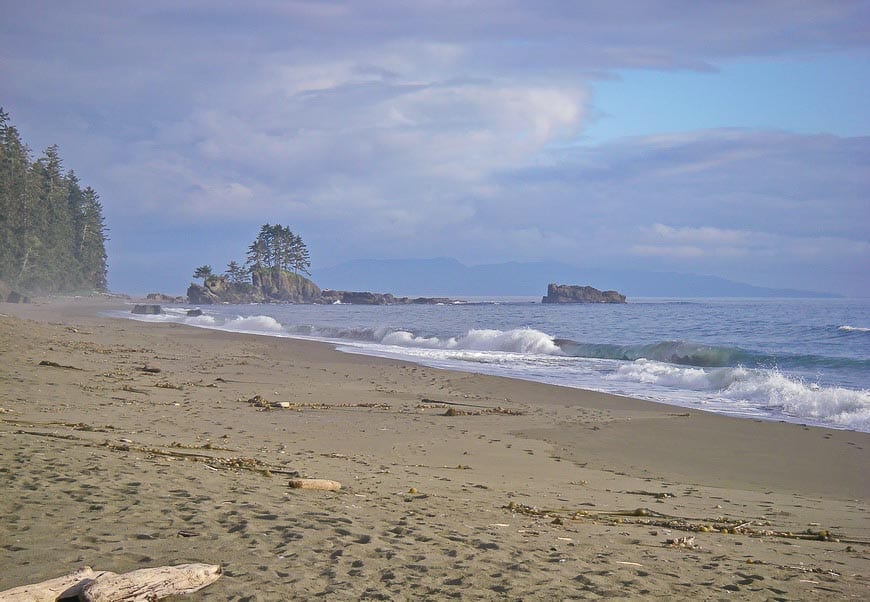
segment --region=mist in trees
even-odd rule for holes
[[[5,111],[0,107],[0,279],[13,286],[30,291],[47,293],[92,290],[104,291],[107,287],[106,227],[98,194],[89,186],[83,188],[73,170],[63,171],[63,163],[56,145],[49,146],[36,161]]]

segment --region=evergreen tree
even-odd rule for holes
[[[248,270],[233,260],[228,263],[225,274],[231,284],[248,284]]]
[[[196,269],[193,275],[193,277],[198,279],[202,278],[204,282],[210,277],[214,275],[210,265],[204,265],[197,268]]]
[[[90,288],[106,290],[105,226],[98,197],[92,189],[81,190],[78,179],[73,172],[63,173],[63,163],[56,145],[51,145],[37,161],[32,161],[29,148],[23,143],[17,130],[10,122],[8,114],[0,108],[0,278],[13,286],[36,292],[59,292]]]

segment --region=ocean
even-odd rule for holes
[[[406,360],[434,367],[505,376],[624,395],[679,406],[741,417],[785,421],[870,432],[870,299],[630,299],[628,304],[544,305],[539,298],[466,298],[457,304],[372,306],[352,305],[232,305],[202,306],[203,316],[187,317],[187,306],[164,306],[165,315],[142,316],[125,313],[125,317],[154,322],[175,322],[220,330],[326,341],[345,352]]]

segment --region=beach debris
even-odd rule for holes
[[[443,408],[448,408],[444,415],[447,416],[471,416],[493,414],[518,415],[524,415],[522,411],[501,407],[493,407],[476,404],[438,400],[422,398],[416,409]],[[478,408],[474,411],[456,409],[457,406],[461,407]]]
[[[53,602],[58,599],[77,599],[82,588],[104,573],[95,572],[90,566],[84,566],[73,573],[34,584],[24,585],[0,592],[0,600],[7,602],[20,602],[49,601]]]
[[[289,409],[299,411],[304,409],[325,410],[355,408],[378,409],[391,409],[390,405],[386,403],[365,402],[357,403],[341,403],[337,404],[315,403],[304,403],[281,401],[273,402],[258,394],[248,399],[240,398],[236,401],[245,402],[261,410],[282,409]]]
[[[445,416],[476,416],[496,414],[511,415],[523,415],[523,412],[516,410],[501,407],[489,408],[473,411],[467,411],[458,409],[454,407],[450,407],[442,414]]]
[[[156,374],[162,372],[161,368],[147,364],[141,367],[137,367],[136,369],[141,372]]]
[[[669,547],[692,549],[697,549],[701,547],[695,544],[695,536],[684,536],[680,537],[666,540],[665,545]]]
[[[40,366],[49,367],[64,369],[76,370],[81,371],[82,369],[74,366],[68,365],[63,365],[53,361],[45,360],[41,360],[38,365]]]
[[[631,510],[621,510],[613,511],[589,509],[578,510],[571,508],[544,509],[512,501],[501,507],[513,513],[550,519],[567,518],[572,520],[603,521],[619,524],[628,523],[660,528],[693,532],[747,535],[751,537],[771,537],[802,540],[826,541],[870,546],[870,541],[843,537],[828,530],[817,530],[807,529],[803,534],[760,527],[771,527],[769,522],[762,523],[754,520],[746,521],[736,521],[722,517],[711,519],[681,517],[660,513],[644,507]]]
[[[141,569],[119,575],[107,574],[95,579],[83,588],[80,598],[86,602],[116,602],[137,601],[148,602],[170,596],[193,593],[211,584],[221,576],[222,572],[220,565],[212,565],[196,563]]]
[[[670,498],[674,498],[677,496],[675,494],[668,492],[653,492],[642,490],[635,491],[627,491],[621,492],[630,495],[647,496],[652,497],[658,500],[661,500]]]
[[[177,536],[185,538],[196,537],[200,535],[200,533],[188,530],[180,530],[177,532]]]
[[[0,593],[0,600],[7,602],[53,602],[57,600],[78,600],[86,602],[149,602],[170,596],[193,593],[211,584],[221,576],[222,571],[220,565],[196,564],[176,565],[142,569],[119,575],[108,571],[95,571],[88,565],[68,575],[33,584],[17,587]]]
[[[333,480],[306,478],[299,478],[297,479],[290,479],[288,485],[294,489],[305,489],[331,491],[339,491],[342,487],[340,483]]]

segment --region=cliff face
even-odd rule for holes
[[[252,286],[254,293],[262,296],[262,301],[257,299],[249,302],[312,303],[318,301],[321,295],[321,289],[313,282],[305,277],[282,270],[268,269],[269,270],[253,271],[252,276]]]
[[[213,276],[206,279],[203,285],[191,284],[187,292],[188,302],[192,304],[211,304],[224,303],[235,304],[258,303],[308,303],[319,302],[321,295],[321,289],[310,280],[299,275],[280,270],[269,269],[252,272],[252,284],[241,284],[229,283],[224,276]]]
[[[542,303],[626,303],[626,297],[615,291],[601,291],[589,286],[556,285],[552,283],[548,285],[547,296],[542,298]]]

